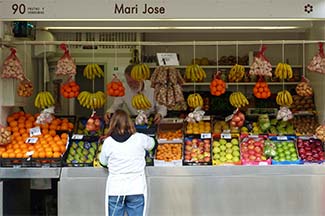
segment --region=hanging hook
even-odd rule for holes
[[[217,67],[217,71],[219,71],[219,43],[220,42],[216,41],[216,59]]]
[[[238,41],[236,41],[236,62],[238,65],[239,58],[239,54],[238,51],[239,53],[238,48]]]
[[[282,62],[285,63],[285,49],[284,44],[285,46],[285,42],[283,39],[282,44]]]

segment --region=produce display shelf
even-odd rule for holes
[[[210,84],[210,82],[197,82],[195,83],[191,82],[187,82],[182,85],[184,86],[193,86],[194,84],[198,86],[209,86]],[[225,83],[229,86],[230,84],[230,86],[234,85],[234,86],[238,84],[239,85],[241,86],[252,85],[252,86],[256,84],[256,82],[237,82],[239,83],[231,82],[232,83],[227,82]],[[268,82],[268,85],[275,85],[273,86],[280,85],[281,85],[284,83],[280,82]],[[284,84],[286,85],[296,85],[300,82],[285,82]]]
[[[217,66],[215,65],[199,65],[204,69],[217,69]],[[233,67],[233,65],[219,65],[218,68],[225,69],[229,68],[229,69]],[[187,67],[187,65],[181,65],[177,66],[172,66],[179,69],[183,69]],[[292,68],[301,68],[304,66],[300,65],[291,65]],[[244,65],[244,68],[250,68],[250,65]],[[149,66],[149,68],[156,68],[160,66],[158,66]],[[272,65],[272,68],[276,68],[277,65]]]

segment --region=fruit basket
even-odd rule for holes
[[[267,156],[269,152],[274,154],[270,155],[270,156],[274,156],[272,158],[272,165],[281,165],[302,164],[302,161],[298,154],[296,143],[296,137],[292,136],[272,136],[268,138],[270,139],[265,141],[264,146],[264,152]],[[272,151],[272,146],[274,150],[273,153]]]
[[[181,143],[159,143],[155,152],[154,166],[171,167],[175,167],[182,166],[183,164],[183,159],[182,154],[183,144]]]
[[[56,130],[56,132],[60,134],[62,133],[66,133],[71,134],[75,129],[77,117],[73,115],[55,115],[55,118],[62,120],[66,119],[68,120],[68,124],[71,124],[75,127],[71,130],[70,130],[67,128],[62,124],[60,129]]]
[[[105,124],[105,123],[103,119],[100,119],[100,130],[95,131],[91,132],[86,129],[86,125],[89,118],[90,117],[79,117],[78,120],[76,127],[75,133],[80,134],[82,134],[88,136],[98,136],[102,135],[104,130]]]
[[[194,123],[190,122],[186,122],[186,124],[184,124],[184,131],[185,135],[197,135],[206,134],[210,134],[211,137],[211,121],[209,116],[205,116],[203,117],[207,119],[197,122]]]
[[[203,138],[197,135],[192,135],[184,138],[184,144],[185,142],[184,151],[184,157],[183,155],[184,160],[183,164],[186,165],[210,165],[212,164],[211,157],[211,137],[209,138]]]
[[[98,143],[99,137],[93,136],[85,136],[80,139],[73,139],[73,138],[69,140],[69,144],[67,150],[63,156],[63,161],[65,166],[72,167],[91,167],[93,166],[93,162],[95,158],[96,152],[98,148]]]
[[[324,163],[324,147],[322,141],[318,139],[316,139],[312,137],[298,137],[297,142],[297,147],[299,155],[299,156],[302,160],[304,164],[312,163],[316,163],[319,164]]]
[[[233,135],[229,134],[228,136],[223,136],[223,134],[219,136],[213,138],[212,147],[212,164],[215,165],[241,165],[240,155],[239,140],[239,135]]]
[[[261,137],[249,136],[244,138],[240,144],[240,148],[241,160],[243,165],[271,165],[272,160],[264,155],[264,138]]]

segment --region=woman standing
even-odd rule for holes
[[[154,147],[155,143],[154,139],[144,134],[138,133],[136,131],[134,125],[129,116],[124,110],[116,110],[111,119],[108,134],[108,138],[105,139],[100,156],[100,163],[104,166],[108,166],[109,172],[107,180],[105,198],[105,211],[107,216],[124,216],[125,210],[129,216],[140,216],[145,215],[145,209],[147,190],[145,171],[145,150],[150,150]]]

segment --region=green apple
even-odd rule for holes
[[[228,148],[232,148],[233,144],[232,146],[232,143],[228,143],[230,142],[226,143],[226,147]]]
[[[294,143],[290,142],[289,144],[288,142],[288,146],[291,148],[294,148],[295,147]]]
[[[220,159],[220,155],[218,154],[216,154],[212,157],[216,160]]]
[[[231,154],[235,157],[239,157],[240,156],[240,152],[239,151],[235,151]]]
[[[276,150],[278,153],[281,153],[285,150],[281,147],[277,147]]]
[[[233,162],[239,162],[240,161],[240,157],[233,157]]]
[[[221,145],[220,144],[218,141],[213,141],[213,147],[217,147]]]
[[[279,155],[280,158],[284,158],[285,156],[285,155],[282,151]]]
[[[294,147],[290,147],[289,150],[291,153],[295,153],[296,151]]]
[[[226,150],[226,146],[222,145],[223,146],[220,146],[221,151],[225,151]]]
[[[279,161],[283,162],[283,161],[287,160],[283,157],[280,157]]]
[[[238,145],[239,144],[238,139],[232,139],[231,142],[233,145]]]
[[[233,151],[239,151],[239,149],[240,151],[239,146],[236,145],[232,147]]]
[[[279,157],[277,156],[275,156],[274,159],[275,161],[279,161]]]
[[[224,145],[228,142],[224,139],[220,139],[219,141],[221,145]]]
[[[226,158],[229,160],[231,160],[233,158],[232,154],[226,154]]]
[[[284,153],[286,154],[284,155],[290,155],[292,153],[288,150],[287,149]]]
[[[220,152],[222,150],[218,147],[214,147],[216,148],[213,148],[213,153],[216,154]]]
[[[230,163],[234,162],[230,159],[229,158],[226,162]]]
[[[231,149],[227,149],[226,152],[228,154],[232,154],[233,150]]]
[[[220,152],[220,156],[223,157],[227,156],[226,155],[226,153],[224,152]]]
[[[228,159],[227,158],[223,156],[223,157],[220,158],[221,163],[222,162],[224,162]]]

